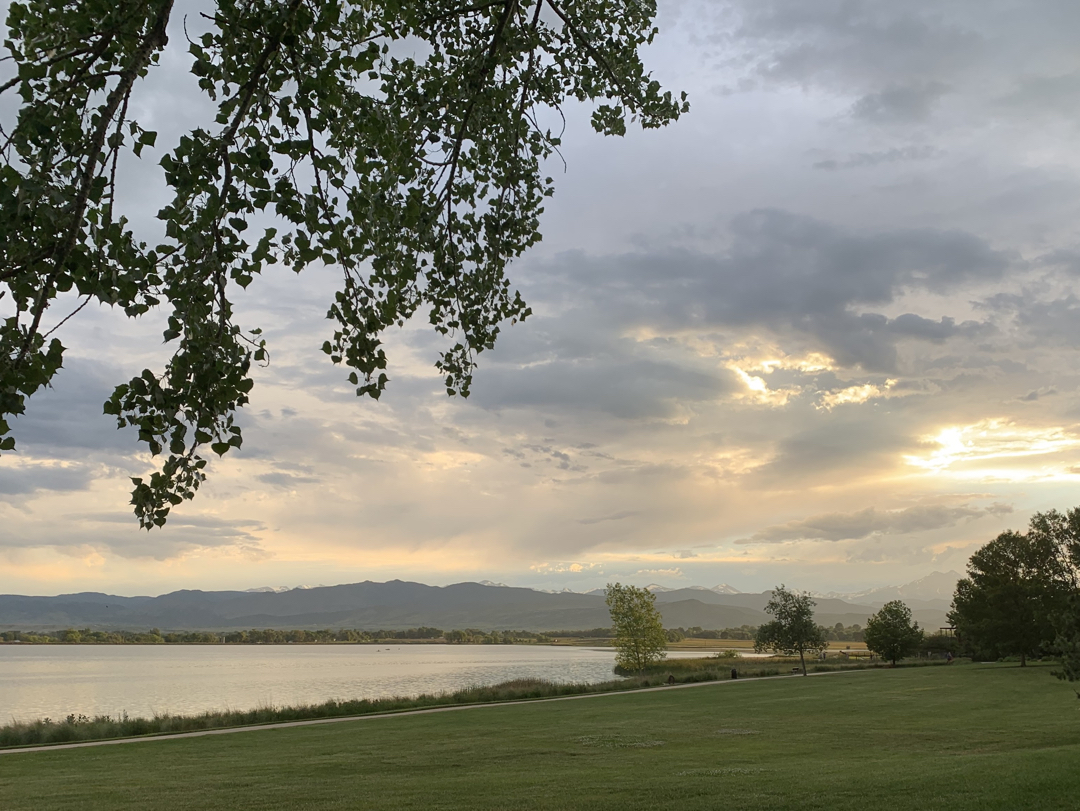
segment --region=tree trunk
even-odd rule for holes
[[[804,656],[804,652],[800,649],[800,659],[802,667],[803,675],[806,676],[807,674]]]
[[[1021,661],[1020,666],[1022,667],[1026,667],[1026,654],[1025,652],[1021,652]]]

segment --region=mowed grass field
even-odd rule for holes
[[[1070,809],[1080,807],[1080,700],[1044,666],[957,665],[717,683],[699,687],[341,723],[328,725],[50,752],[0,755],[0,809],[27,809],[464,809],[801,809],[934,808],[965,809]]]

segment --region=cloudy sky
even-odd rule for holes
[[[670,128],[608,140],[591,132],[585,110],[570,109],[555,194],[543,222],[544,239],[511,273],[536,313],[483,356],[469,401],[447,400],[433,366],[441,342],[417,324],[391,337],[391,387],[380,403],[355,399],[343,373],[319,353],[336,276],[332,270],[262,278],[242,299],[244,325],[264,327],[274,353],[244,414],[244,450],[214,463],[198,500],[175,511],[164,531],[140,532],[127,506],[129,477],[149,471],[149,459],[100,410],[113,385],[162,360],[159,322],[86,311],[63,329],[70,360],[55,384],[14,424],[21,451],[0,458],[0,592],[45,594],[94,589],[123,594],[399,579],[439,584],[484,578],[516,585],[584,590],[612,581],[766,589],[778,583],[825,591],[901,583],[937,570],[962,569],[970,553],[1005,528],[1023,528],[1032,512],[1080,503],[1080,238],[1080,49],[1080,5],[1066,0],[881,0],[660,0],[660,35],[646,57],[658,80],[690,94],[692,113]],[[174,134],[200,107],[178,48],[140,101],[142,123]],[[154,187],[135,177],[131,205],[153,211]]]

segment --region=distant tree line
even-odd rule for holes
[[[530,644],[551,642],[551,638],[545,634],[521,630],[493,631],[485,631],[474,629],[448,631],[444,634],[445,642],[452,644]]]
[[[555,630],[544,632],[547,636],[558,639],[610,639],[615,637],[616,633],[614,627],[605,627],[582,630]]]
[[[547,631],[458,629],[449,631],[427,626],[418,628],[390,630],[327,629],[315,630],[293,629],[254,629],[238,631],[177,631],[163,632],[157,628],[148,631],[77,629],[72,628],[49,631],[30,631],[10,630],[0,632],[0,642],[88,644],[223,644],[373,643],[396,640],[438,640],[453,644],[515,644],[544,643],[556,640],[584,639],[607,640],[616,638],[615,628],[608,627],[579,630],[555,630]],[[744,625],[737,628],[704,629],[699,626],[664,629],[668,643],[679,642],[688,638],[718,640],[755,640],[757,626]],[[823,631],[829,641],[863,641],[863,629],[857,624],[848,627],[838,623],[833,627],[826,627]]]
[[[157,628],[150,631],[103,631],[86,628],[82,629],[70,628],[56,631],[29,631],[11,630],[0,632],[0,642],[17,642],[33,644],[161,644],[171,641],[166,637],[176,637],[176,633],[163,635]],[[196,639],[191,639],[189,643],[221,643],[221,634],[193,632],[183,636],[200,637]]]
[[[752,640],[756,632],[756,626],[744,625],[738,628],[705,629],[699,626],[694,626],[686,628],[680,627],[672,630],[680,634],[682,638],[709,639]]]
[[[339,629],[306,630],[258,629],[218,632],[202,631],[163,632],[156,628],[149,631],[105,631],[86,628],[49,631],[26,631],[12,630],[0,632],[0,642],[39,644],[254,644],[373,643],[400,640],[442,641],[461,644],[523,644],[548,642],[551,638],[547,634],[524,631],[483,631],[474,629],[445,631],[431,626],[401,630],[375,630]]]

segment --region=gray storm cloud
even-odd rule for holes
[[[907,535],[954,526],[961,521],[973,519],[988,515],[998,516],[1010,513],[1011,508],[998,505],[982,508],[963,506],[925,505],[890,511],[869,507],[856,512],[823,514],[766,528],[749,537],[735,542],[742,545],[778,543],[809,540],[830,541],[860,540],[875,535]]]
[[[27,495],[42,491],[51,491],[56,492],[86,490],[95,472],[86,466],[33,465],[14,468],[0,468],[0,497]]]
[[[649,402],[669,390],[672,398],[717,395],[730,385],[669,367],[665,372],[618,358],[633,350],[616,339],[618,332],[642,327],[670,331],[765,328],[780,336],[799,336],[843,365],[890,373],[897,367],[897,342],[914,339],[940,344],[952,338],[979,338],[993,331],[990,324],[944,316],[933,320],[911,312],[892,317],[865,309],[888,306],[909,290],[948,294],[968,284],[995,282],[1022,263],[1013,253],[995,249],[977,236],[959,231],[913,229],[859,235],[810,217],[779,210],[760,210],[738,215],[730,225],[730,246],[715,252],[659,247],[616,256],[565,255],[531,274],[528,289],[542,299],[575,297],[560,315],[536,318],[528,336],[508,335],[510,350],[499,357],[530,365],[514,384],[521,397],[539,404],[565,396],[582,397],[593,391],[594,405],[605,410],[656,410]],[[638,391],[639,404],[618,404],[635,381],[653,381],[653,387]],[[490,390],[478,392],[481,402],[514,400],[510,393],[496,394]],[[501,380],[493,390],[506,392]]]

